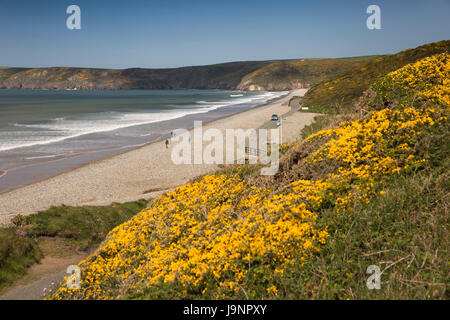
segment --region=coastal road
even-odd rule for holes
[[[288,117],[293,114],[293,113],[298,111],[299,107],[297,105],[296,107],[292,106],[291,107],[290,111],[287,112],[281,115],[282,116],[278,115],[281,120],[281,122]],[[268,121],[259,128],[261,129],[271,129],[276,128],[277,121],[270,120]]]

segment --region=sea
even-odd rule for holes
[[[154,141],[169,137],[171,132],[179,128],[189,129],[193,127],[193,120],[201,120],[207,122],[263,105],[274,99],[284,96],[288,92],[260,92],[209,90],[112,90],[98,91],[76,90],[0,90],[0,193],[8,191],[25,184],[31,183],[82,165],[88,162],[130,150]]]

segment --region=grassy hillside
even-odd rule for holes
[[[346,299],[381,298],[386,299],[448,299],[449,256],[448,175],[449,133],[450,58],[449,54],[440,54],[406,66],[375,81],[360,104],[360,112],[340,116],[343,121],[335,124],[333,118],[322,122],[326,129],[308,128],[313,134],[303,141],[285,147],[280,170],[274,177],[262,177],[250,165],[231,167],[214,175],[207,175],[157,198],[150,207],[110,232],[106,240],[96,253],[79,263],[82,273],[81,289],[68,289],[65,282],[47,298],[54,299],[139,299],[162,298],[315,299],[319,298]],[[376,264],[382,271],[380,290],[368,290],[366,268]]]
[[[26,274],[29,266],[38,262],[47,254],[41,247],[41,242],[45,239],[53,239],[53,246],[64,246],[64,250],[75,251],[79,250],[84,251],[94,248],[103,241],[108,232],[116,226],[126,221],[146,206],[148,201],[141,201],[97,207],[93,206],[79,207],[59,206],[28,216],[17,216],[13,221],[13,225],[5,228],[0,228],[0,291],[22,276]]]
[[[424,45],[414,49],[408,49],[393,55],[384,56],[369,62],[359,68],[352,68],[334,77],[330,77],[314,86],[307,92],[304,103],[307,106],[311,109],[323,112],[334,112],[337,107],[348,107],[368,89],[370,85],[380,77],[406,65],[431,55],[450,51],[450,41],[443,41]]]
[[[344,58],[338,59],[308,59],[281,61],[274,62],[260,68],[244,77],[238,87],[242,90],[256,89],[260,90],[279,91],[287,90],[295,88],[307,88],[323,80],[337,75],[350,68],[356,68],[381,56],[369,56],[367,57]]]

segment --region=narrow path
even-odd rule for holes
[[[43,258],[39,264],[36,264],[29,268],[27,275],[16,281],[13,285],[0,295],[0,300],[40,300],[44,298],[43,292],[46,287],[48,291],[52,286],[57,286],[59,282],[63,280],[66,275],[66,271],[68,266],[77,264],[93,251],[82,254],[76,254],[65,257],[57,257],[47,256]]]

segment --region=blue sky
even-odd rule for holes
[[[42,67],[51,66],[63,66],[117,68],[138,67],[154,68],[199,65],[233,61],[283,59],[317,57],[339,57],[394,53],[407,48],[413,48],[425,43],[450,39],[450,0],[388,0],[384,1],[340,0],[327,1],[253,0],[210,0],[206,1],[136,0],[121,1],[85,0],[0,0],[0,66]],[[382,30],[367,30],[366,25],[366,8],[372,4],[380,5],[382,15]],[[71,3],[81,7],[81,30],[67,30],[66,25],[66,9]]]

